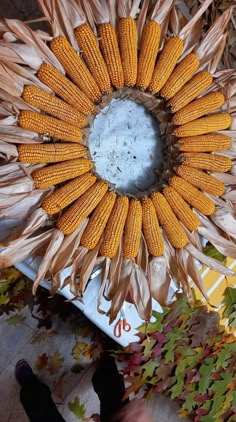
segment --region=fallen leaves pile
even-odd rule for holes
[[[236,420],[236,344],[234,334],[226,332],[225,327],[219,324],[220,316],[217,312],[209,311],[206,306],[202,306],[201,302],[197,302],[195,308],[191,308],[184,297],[180,296],[177,301],[172,304],[170,309],[164,308],[163,315],[153,311],[155,321],[141,327],[138,335],[139,341],[131,344],[125,352],[119,352],[116,357],[125,363],[123,371],[126,380],[129,386],[126,392],[126,396],[132,393],[137,394],[140,390],[144,392],[144,396],[148,399],[155,393],[166,394],[170,395],[171,399],[178,399],[181,403],[180,416],[193,416],[194,422],[218,422],[223,421],[232,422]],[[224,316],[229,317],[231,330],[235,327],[236,303],[236,289],[228,287],[225,292],[224,307]]]

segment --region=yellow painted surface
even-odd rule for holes
[[[226,277],[216,272],[211,270],[207,271],[205,267],[201,271],[203,278],[203,283],[205,287],[209,297],[209,303],[215,307],[219,308],[219,312],[222,316],[222,310],[220,309],[221,303],[223,299],[223,295],[224,291],[227,286],[236,287],[236,277]],[[227,261],[226,265],[236,272],[236,260],[231,259],[227,257]],[[205,299],[202,295],[198,288],[195,288],[196,297],[204,303],[206,303]],[[222,319],[223,324],[227,323],[226,319]],[[213,308],[209,306],[212,311]]]

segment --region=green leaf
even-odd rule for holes
[[[179,340],[183,331],[183,329],[181,328],[174,328],[174,330],[168,333],[167,334],[166,336],[169,340],[169,342],[168,342],[164,345],[165,357],[166,362],[171,362],[173,363],[175,359],[175,355],[174,352],[176,348],[176,341]]]
[[[210,246],[206,246],[203,250],[203,253],[208,256],[216,259],[221,262],[224,262],[226,260],[226,256],[225,256],[216,249],[213,245],[208,245]]]
[[[229,390],[229,384],[231,380],[232,382],[232,374],[227,374],[226,372],[222,372],[221,374],[222,380],[217,380],[211,385],[210,389],[214,394],[212,400],[212,406],[209,415],[214,419],[215,414],[219,412],[223,406],[224,404],[226,392]]]
[[[204,394],[205,393],[212,382],[212,378],[211,380],[210,375],[212,373],[214,366],[214,361],[212,358],[212,364],[210,365],[201,365],[199,369],[199,371],[202,376],[199,382],[199,386],[198,391],[200,394]]]
[[[25,289],[27,282],[28,281],[22,278],[19,281],[18,280],[16,284],[15,284],[13,292],[14,294],[18,294],[20,291]]]
[[[155,361],[149,360],[149,361],[145,363],[142,367],[144,369],[143,378],[143,379],[147,379],[148,377],[152,377],[155,371],[158,366],[158,363]]]
[[[0,295],[1,295],[6,292],[7,292],[10,287],[11,283],[11,281],[9,280],[5,280],[7,281],[0,281]]]
[[[195,403],[194,399],[196,395],[196,393],[194,390],[193,392],[187,393],[187,396],[186,394],[185,399],[183,407],[185,409],[190,413],[191,413],[195,405]]]
[[[228,366],[228,362],[227,361],[231,358],[233,351],[231,345],[232,344],[225,344],[223,348],[217,353],[216,368],[220,368],[221,367],[225,368]]]
[[[79,397],[75,397],[74,401],[73,402],[69,402],[68,405],[69,410],[79,419],[80,419],[84,420],[85,418],[86,409],[84,404],[80,402],[80,401]]]
[[[152,312],[152,316],[157,320],[153,322],[152,322],[147,325],[148,324],[145,324],[138,328],[141,333],[151,334],[157,332],[162,331],[163,324],[162,322],[166,314],[167,315],[169,313],[169,309],[165,308],[163,308],[163,313],[158,313],[160,312],[154,311]]]
[[[0,297],[0,305],[4,305],[8,303],[10,301],[10,297],[8,292],[1,294]]]
[[[7,323],[10,325],[15,326],[21,323],[25,320],[25,316],[24,316],[20,314],[15,314],[17,315],[14,315],[7,319],[6,322]]]
[[[223,317],[229,319],[229,324],[232,328],[236,328],[236,288],[228,287],[227,287],[224,292],[224,299],[223,304],[225,308],[224,307]]]
[[[229,320],[228,323],[229,326],[234,329],[236,328],[236,311],[235,311],[229,315],[228,320]]]
[[[171,399],[175,399],[179,397],[183,390],[184,385],[184,381],[180,379],[181,380],[178,380],[176,384],[175,383],[173,387],[172,385],[172,387],[169,391],[171,392]]]
[[[144,346],[144,350],[143,353],[144,357],[148,357],[151,356],[152,352],[152,349],[155,344],[156,344],[156,340],[154,340],[147,338],[147,339],[143,341],[142,345]]]

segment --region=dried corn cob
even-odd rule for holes
[[[172,73],[177,62],[183,50],[184,43],[182,39],[178,37],[171,37],[166,43],[157,61],[149,86],[149,90],[155,94],[155,93],[159,92],[166,82]]]
[[[231,147],[232,139],[228,136],[215,133],[212,133],[207,135],[202,135],[189,137],[178,139],[177,144],[180,151],[193,152],[210,152],[227,150]]]
[[[226,113],[216,113],[218,114],[213,114],[187,123],[178,127],[174,130],[174,134],[178,137],[186,137],[205,134],[215,131],[225,130],[230,127],[231,123],[231,118],[230,114]]]
[[[87,121],[84,115],[75,108],[58,98],[44,90],[35,86],[28,85],[24,87],[22,95],[23,100],[27,103],[32,105],[45,112],[55,117],[71,124],[79,127],[83,127],[87,125]]]
[[[113,192],[107,192],[93,212],[88,224],[82,236],[81,241],[82,246],[87,248],[92,249],[96,247],[102,235],[115,203],[116,199],[116,194]]]
[[[34,171],[32,174],[32,177],[37,188],[46,188],[51,186],[56,185],[70,179],[74,178],[87,172],[91,169],[93,165],[91,161],[83,158],[78,158],[80,159],[75,159],[66,161],[61,163],[49,166],[44,167]]]
[[[231,161],[228,157],[220,155],[203,153],[195,153],[189,152],[191,153],[184,153],[180,155],[180,159],[183,160],[183,164],[196,168],[218,172],[226,172],[230,170],[232,166],[232,162]]]
[[[82,56],[86,63],[91,73],[98,85],[102,93],[103,94],[107,94],[111,89],[110,79],[106,65],[101,53],[99,47],[97,40],[90,26],[86,22],[76,28],[74,31],[75,37],[82,54]]]
[[[132,87],[135,85],[137,77],[137,32],[136,23],[134,19],[128,17],[126,18],[121,18],[119,21],[119,43],[124,74],[124,82],[126,86]]]
[[[24,110],[19,113],[18,123],[21,128],[31,131],[57,138],[65,141],[72,142],[80,142],[82,139],[82,133],[81,129],[76,126],[70,124],[61,120],[36,112]]]
[[[163,228],[170,243],[176,248],[183,248],[188,243],[188,239],[185,233],[171,208],[169,204],[163,195],[159,192],[155,192],[150,196],[156,211],[158,219]]]
[[[171,208],[181,222],[191,231],[196,231],[198,228],[200,223],[198,218],[197,217],[193,212],[189,206],[185,201],[173,187],[168,186],[163,189],[163,193]]]
[[[65,143],[67,144],[59,143],[51,143],[49,144],[22,144],[18,146],[19,161],[29,163],[51,163],[69,160],[84,157],[87,153],[87,148],[80,144],[74,144]]]
[[[70,44],[64,36],[58,36],[51,41],[50,46],[51,49],[66,71],[69,76],[76,85],[94,102],[98,102],[101,97],[101,92],[96,82],[81,58],[80,57]]]
[[[73,83],[65,76],[61,73],[55,68],[49,64],[43,63],[38,70],[37,77],[46,85],[56,94],[69,104],[71,105],[84,114],[88,115],[94,112],[95,108],[93,102]]]
[[[60,217],[57,223],[58,229],[62,231],[65,235],[70,234],[76,230],[80,225],[85,218],[89,216],[89,215],[96,207],[102,199],[106,193],[108,189],[108,185],[106,181],[102,180],[92,185],[64,214]]]
[[[161,28],[160,24],[152,20],[146,24],[143,30],[142,35],[139,55],[138,64],[138,69],[136,85],[143,90],[147,88],[151,80],[155,65],[156,58],[158,53],[161,32]]]
[[[102,50],[103,55],[112,84],[116,89],[120,89],[124,87],[124,76],[122,64],[120,54],[116,32],[113,26],[109,23],[104,23],[99,25],[98,26],[98,34],[100,42],[101,52]]]
[[[149,253],[154,256],[159,256],[163,255],[164,251],[164,245],[162,235],[160,229],[159,224],[154,206],[150,198],[143,198],[141,202],[142,206],[142,224],[144,235],[147,245]]]
[[[139,201],[135,199],[131,199],[129,204],[129,208],[126,222],[125,226],[123,244],[123,257],[126,259],[131,258],[135,258],[138,254],[139,249],[142,230],[142,207]]]
[[[165,98],[165,99],[169,99],[173,97],[184,85],[186,83],[190,80],[196,71],[199,67],[200,63],[198,56],[194,53],[190,53],[178,64],[161,90],[161,96]]]
[[[182,178],[181,177],[173,176],[170,182],[171,187],[175,189],[181,197],[193,207],[195,208],[204,215],[209,215],[213,214],[215,210],[215,206],[213,202],[200,191],[191,184]]]
[[[221,196],[224,193],[225,187],[223,183],[217,179],[207,174],[206,173],[186,165],[182,165],[178,167],[176,171],[177,175],[181,177],[190,183],[194,186],[200,189],[213,195]]]
[[[124,228],[127,216],[129,206],[129,202],[128,197],[124,196],[119,196],[116,200],[115,204],[113,208],[106,227],[104,233],[103,239],[100,248],[100,254],[105,257],[112,258],[116,255],[123,233]]]
[[[72,180],[50,194],[43,200],[42,204],[42,208],[50,215],[56,214],[76,200],[92,186],[96,181],[96,177],[91,173],[86,173]]]
[[[181,125],[187,123],[214,111],[220,108],[225,103],[225,98],[223,94],[219,92],[213,92],[195,100],[177,112],[173,117],[172,122],[177,125]]]
[[[170,108],[172,112],[176,112],[181,109],[188,104],[202,93],[211,85],[213,78],[209,72],[202,71],[198,73],[178,91],[171,99],[167,104]]]

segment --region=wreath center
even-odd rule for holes
[[[157,174],[163,166],[163,157],[162,152],[163,144],[157,119],[146,109],[144,105],[138,104],[134,100],[128,99],[114,99],[109,104],[104,107],[96,117],[93,122],[89,139],[89,144],[91,157],[94,162],[96,171],[100,177],[109,181],[111,186],[121,193],[135,194],[137,196],[143,195],[150,187],[157,183],[158,179]]]

